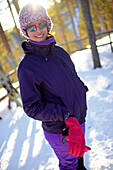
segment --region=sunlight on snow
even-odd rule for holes
[[[99,132],[97,132],[94,128],[90,133],[90,134],[89,138],[92,139],[92,142],[90,143],[91,147],[91,152],[89,153],[90,157],[89,156],[90,161],[88,162],[91,162],[89,166],[91,170],[93,170],[97,169],[98,166],[98,169],[102,169],[100,168],[105,167],[109,166],[109,164],[112,164],[112,159],[107,159],[107,157],[111,155],[111,157],[113,157],[113,153],[112,152],[113,149],[112,146],[113,148],[112,143],[112,139],[107,139],[107,137],[103,134]]]
[[[30,144],[29,143],[29,139],[26,139],[23,144],[23,145],[20,157],[19,163],[19,167],[23,166],[24,165],[25,165],[28,155]]]
[[[50,157],[46,165],[40,165],[39,170],[59,170],[59,162],[57,158],[58,157],[53,157],[55,156],[51,157]],[[54,168],[53,169],[53,167],[54,167]]]
[[[12,120],[10,121],[9,128],[14,124],[16,124],[16,121],[22,118],[23,114],[23,110],[21,108],[19,114],[14,114]]]
[[[18,133],[18,129],[14,129],[14,130],[10,136],[9,140],[8,141],[6,149],[5,149],[3,154],[1,158],[1,169],[2,169],[6,170],[8,166],[13,153],[14,147],[15,149],[15,144]]]
[[[32,156],[34,157],[39,154],[42,146],[43,139],[44,137],[42,135],[42,130],[39,130],[35,135],[35,139],[34,143]]]
[[[30,137],[32,132],[33,123],[33,119],[30,119],[27,131],[27,137]]]
[[[4,141],[0,149],[0,153],[1,153],[3,149],[6,144],[6,141]]]
[[[22,149],[20,158],[19,163],[19,167],[21,167],[25,165],[27,160],[30,147],[30,141],[32,133],[33,128],[33,124],[34,120],[32,119],[30,119],[29,124],[27,130],[27,139],[24,141]],[[42,131],[43,130],[39,130],[35,135],[34,142],[33,146],[32,157],[36,157],[40,152],[42,145],[43,138]],[[37,124],[37,129],[41,128],[40,127],[39,125],[40,125],[39,121]]]
[[[85,50],[84,49],[84,54],[82,57],[81,55],[81,51],[76,52],[71,55],[71,58],[75,66],[77,73],[78,71],[81,72],[87,71],[91,69],[93,70],[92,66],[93,64],[91,56],[89,59],[89,54],[91,54],[91,50],[89,49]],[[82,58],[80,61],[80,55]]]

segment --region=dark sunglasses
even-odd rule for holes
[[[42,22],[31,25],[26,26],[25,31],[33,32],[37,30],[37,26],[38,27],[41,29],[45,28],[47,25],[47,21],[42,21]]]

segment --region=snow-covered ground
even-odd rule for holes
[[[88,86],[89,90],[87,93],[88,110],[86,120],[86,144],[91,147],[91,151],[85,154],[85,165],[88,170],[113,170],[113,53],[111,52],[110,45],[99,47],[98,49],[102,66],[102,68],[93,69],[93,64],[92,59],[91,50],[89,49],[74,53],[71,57],[74,63],[79,76],[85,83]],[[13,102],[11,111],[8,110],[7,105],[7,99],[3,100],[5,101],[0,102],[0,116],[3,118],[0,122],[0,170],[58,170],[58,161],[55,155],[49,145],[47,141],[45,140],[41,126],[41,122],[33,120],[26,116],[22,108],[17,108]],[[108,40],[104,38],[97,43],[105,42]]]

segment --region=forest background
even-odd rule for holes
[[[84,49],[89,44],[89,40],[83,38],[88,36],[83,15],[82,10],[81,4],[79,0],[47,0],[47,3],[49,3],[49,8],[48,6],[47,10],[54,24],[53,26],[52,33],[54,34],[57,44],[59,44],[67,51],[71,54],[76,51],[79,50]],[[20,61],[24,55],[22,50],[21,47],[21,43],[24,39],[24,38],[20,32],[18,22],[18,15],[20,10],[21,4],[21,0],[0,0],[0,68],[4,70],[5,74],[11,71],[12,69],[6,61],[5,56],[8,58],[9,54],[11,54],[17,62],[19,64]],[[95,33],[96,34],[104,31],[111,30],[113,29],[113,0],[89,0],[89,4],[91,15],[93,25]],[[9,9],[10,14],[12,17],[14,24],[14,28],[13,26],[9,28],[5,29],[5,28],[2,21],[6,19],[4,14],[6,13],[6,9]],[[15,81],[13,82],[17,81],[17,76],[13,75],[12,78]],[[106,35],[104,34],[105,35],[96,36],[96,40]],[[75,40],[79,40],[84,39],[80,41],[73,41]],[[8,14],[7,17],[9,17]]]

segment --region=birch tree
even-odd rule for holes
[[[55,9],[57,14],[57,17],[59,21],[62,32],[64,37],[64,41],[67,42],[67,39],[66,34],[64,29],[62,16],[59,10],[61,9],[57,7],[59,6],[58,5],[56,1],[57,0],[53,0]],[[68,43],[66,43],[67,50],[70,54],[70,49]]]
[[[20,41],[21,44],[22,42],[22,41],[19,30],[18,30],[16,22],[12,11],[11,5],[9,0],[7,0],[8,6],[10,10],[12,16],[15,26],[16,31],[19,39]]]
[[[1,23],[0,24],[0,34],[2,41],[3,42],[5,47],[9,54],[10,52],[12,54],[10,47],[8,43],[7,37],[6,36],[3,30]]]

